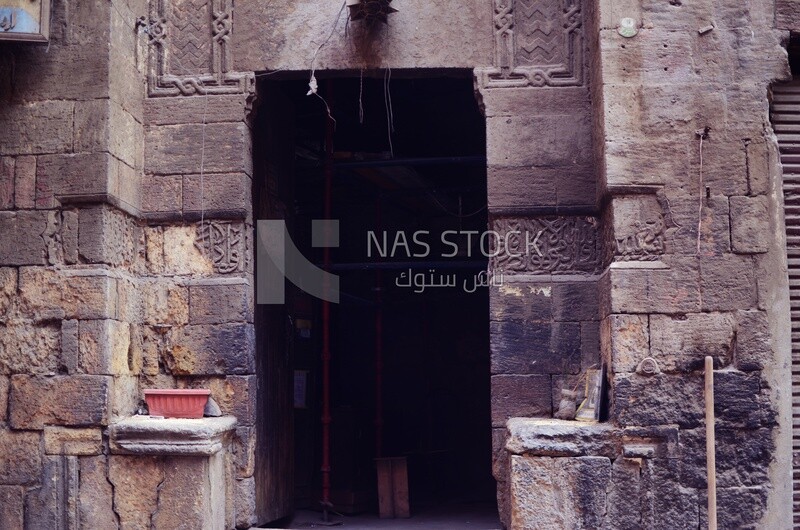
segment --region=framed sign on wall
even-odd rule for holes
[[[0,41],[9,40],[18,41],[45,42],[49,39],[50,0],[0,0]]]

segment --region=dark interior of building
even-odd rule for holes
[[[406,457],[411,516],[416,518],[432,511],[482,511],[490,521],[496,518],[495,485],[491,472],[488,288],[474,288],[475,276],[488,267],[477,234],[487,227],[485,144],[485,122],[476,103],[470,74],[422,79],[384,72],[356,73],[355,77],[319,78],[319,95],[308,95],[308,79],[262,81],[261,89],[279,103],[257,113],[266,143],[256,147],[253,159],[267,186],[255,188],[258,215],[286,219],[292,239],[307,258],[323,268],[326,250],[311,245],[311,220],[327,218],[339,219],[339,247],[330,249],[327,268],[340,277],[341,303],[329,305],[330,374],[329,401],[331,419],[329,453],[331,514],[353,527],[359,515],[376,516],[378,509],[376,457]],[[295,509],[321,516],[323,449],[323,358],[325,326],[323,303],[287,284],[287,350],[292,373],[294,440],[293,500]],[[410,280],[421,273],[432,280],[421,287]],[[453,282],[446,288],[431,286],[443,277]],[[446,232],[453,245],[442,243],[441,234]],[[291,143],[292,160],[286,153]]]

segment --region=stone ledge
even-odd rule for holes
[[[590,423],[544,418],[513,418],[507,421],[508,435],[506,448],[510,453],[519,455],[561,457],[600,456],[616,459],[620,455],[642,458],[674,457],[678,450],[678,427],[674,425],[620,428],[610,423]]]
[[[541,456],[583,456],[588,455],[613,457],[620,452],[621,431],[608,423],[590,423],[553,419],[511,418],[507,423],[509,437],[506,446],[507,450],[514,454],[523,454]]]
[[[184,456],[212,456],[224,448],[225,440],[235,429],[238,420],[233,416],[228,416],[193,419],[154,418],[150,416],[136,415],[109,426],[110,448],[113,454],[159,455]]]

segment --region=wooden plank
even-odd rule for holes
[[[404,457],[393,459],[392,466],[394,513],[396,518],[410,518],[409,492],[407,464],[407,459]]]
[[[394,518],[394,501],[392,471],[392,458],[376,458],[378,489],[379,513],[379,518]]]

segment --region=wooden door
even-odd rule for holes
[[[258,380],[258,407],[256,461],[256,504],[259,523],[271,522],[292,515],[294,496],[294,454],[293,369],[291,339],[292,327],[287,303],[280,305],[256,305],[255,318],[256,340],[256,368]],[[283,219],[291,226],[292,185],[290,185],[294,169],[294,114],[290,101],[282,95],[279,87],[266,83],[259,86],[259,107],[254,125],[254,170],[253,185],[254,219]]]

